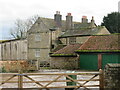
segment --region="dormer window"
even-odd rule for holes
[[[35,41],[41,41],[41,38],[39,34],[36,34],[35,37]]]
[[[76,37],[70,37],[69,40],[69,44],[75,44],[76,42]]]

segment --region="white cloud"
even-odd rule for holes
[[[88,16],[89,21],[93,15],[97,24],[100,24],[102,21],[103,16],[104,16],[113,11],[117,11],[118,9],[118,1],[120,0],[0,0],[0,24],[5,24],[2,26],[6,27],[5,26],[9,27],[10,24],[14,22],[17,18],[24,19],[34,15],[37,14],[43,17],[53,18],[54,13],[58,10],[62,12],[61,13],[63,17],[63,19],[65,19],[66,13],[71,12],[73,16],[75,22],[76,21],[80,21],[83,14],[84,15]],[[1,29],[0,32],[2,31]]]

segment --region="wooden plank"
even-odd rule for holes
[[[19,73],[0,73],[0,75],[4,75],[2,76],[9,75],[14,75]]]
[[[97,75],[101,74],[99,72],[93,73],[88,73],[90,72],[86,73],[85,72],[81,73],[25,73],[28,75],[94,75],[99,74]]]
[[[23,88],[23,76],[21,75],[22,73],[22,71],[19,71],[18,80],[18,88]]]
[[[100,90],[104,90],[104,74],[102,69],[99,70],[100,74],[99,76],[100,82]]]
[[[84,83],[82,84],[84,85],[90,81],[94,78],[98,76],[99,75],[96,75],[94,76],[88,80]]]
[[[67,75],[65,74],[70,75],[94,75],[98,74],[99,75],[101,73],[97,72],[93,72],[95,73],[89,72],[81,72],[79,73],[25,73],[26,75],[31,75],[29,76],[34,75]],[[8,75],[17,75],[19,73],[1,73],[0,75],[5,75],[3,76]],[[23,74],[24,74],[24,73],[23,73]]]
[[[99,75],[94,75],[94,76],[84,83],[82,85],[83,86],[94,78],[98,76]],[[82,86],[80,84],[80,86],[76,89],[78,89]]]
[[[57,81],[53,81],[56,82],[73,82],[70,80],[55,80]],[[35,81],[37,82],[46,83],[51,81],[52,80],[46,81],[48,80],[44,81]],[[32,81],[23,81],[23,83],[35,83]],[[17,81],[9,81],[6,83],[17,83]],[[74,80],[77,81],[88,81],[90,79],[86,80]],[[92,79],[94,80],[90,80],[93,81],[101,81],[98,79]]]
[[[10,80],[16,76],[17,75],[13,75],[13,76],[9,78],[5,81],[0,84],[1,85],[8,82]]]
[[[79,86],[48,86],[50,87],[45,87],[48,88],[77,88]],[[83,87],[99,87],[99,85],[86,85]]]
[[[45,88],[52,83],[57,80],[64,75],[61,75],[59,76],[53,80],[49,82],[49,83],[44,86],[44,88]]]
[[[27,76],[27,75],[23,76],[29,79],[40,86],[43,87],[43,85],[38,82],[37,82],[33,79]]]
[[[76,81],[72,78],[70,76],[66,75],[66,77],[72,81],[77,83],[78,84],[82,87],[86,88],[87,89],[84,85],[83,87],[82,84]]]
[[[101,85],[85,85],[87,82],[92,81],[101,81],[102,83],[102,80],[98,79],[94,79],[92,78],[99,76],[97,75],[102,75],[102,73],[101,72],[97,73],[99,72],[92,73],[86,72],[88,73],[84,72],[86,73],[79,72],[81,73],[33,73],[21,74],[21,75],[15,73],[15,75],[13,74],[9,74],[15,76],[19,76],[18,82],[19,81],[20,81],[19,84],[22,83],[21,85],[24,83],[35,83],[40,86],[39,88],[53,88],[51,87],[49,87],[50,84],[54,82],[77,82],[75,83],[79,84],[79,86],[75,86],[73,87],[76,88],[85,87],[83,88],[92,87],[97,87]],[[58,77],[53,80],[36,81],[32,78],[28,76],[32,76],[32,75],[36,76],[40,75],[38,76],[44,75],[42,76],[47,75],[54,75],[52,76],[56,75],[57,76],[58,74]],[[82,80],[84,79],[75,80],[72,78],[68,76],[71,75],[96,75],[94,76],[93,77],[89,79],[86,79]],[[10,77],[8,80],[2,82],[2,84],[7,83],[17,83],[17,81],[9,81]],[[31,80],[32,81],[23,81],[23,78],[20,79],[20,76],[22,76],[22,75],[27,78]],[[57,80],[62,76],[64,76],[70,79],[71,80]],[[74,86],[63,86],[61,87],[62,86],[57,86],[57,87],[52,87],[54,88],[60,88],[58,87],[62,88],[68,88],[66,87],[71,88]],[[77,81],[85,81],[85,83],[81,84],[80,82]],[[49,83],[45,85],[45,86],[40,83],[46,83],[47,82]],[[9,75],[7,74],[1,74],[4,75]],[[19,85],[19,87],[23,87],[21,86]]]

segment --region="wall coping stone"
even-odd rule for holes
[[[114,67],[112,68],[116,67],[120,68],[120,64],[117,63],[115,64],[110,63],[106,65],[109,67]]]

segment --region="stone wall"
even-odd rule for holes
[[[27,61],[25,60],[14,60],[10,61],[0,61],[0,72],[4,72],[2,73],[7,72],[18,72],[20,70],[26,71],[30,68],[28,68],[29,66]]]
[[[104,84],[106,89],[110,88],[108,89],[113,90],[115,89],[118,90],[120,89],[120,64],[108,64],[105,66],[104,73],[105,71],[104,75],[105,73],[104,80],[105,83]]]
[[[0,44],[0,52],[1,50],[0,55],[0,60],[27,60],[27,40],[25,39],[21,40],[13,39],[15,40],[11,40],[5,41],[1,43]]]
[[[50,66],[51,68],[58,69],[78,69],[79,64],[78,61],[79,63],[78,57],[51,57]]]

